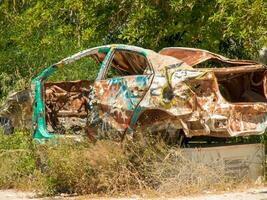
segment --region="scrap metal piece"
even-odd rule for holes
[[[188,148],[184,148],[181,152],[185,159],[189,160],[193,163],[197,163],[209,168],[217,170],[222,173],[226,176],[238,179],[238,180],[247,181],[259,182],[264,180],[265,162],[265,149],[263,144],[245,144],[209,147]]]
[[[31,122],[32,116],[32,98],[31,91],[30,89],[26,89],[12,94],[8,97],[4,104],[1,106],[0,111],[0,125],[3,129],[5,134],[9,134],[13,133],[14,128],[25,128],[30,129],[32,124]]]

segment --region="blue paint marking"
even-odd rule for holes
[[[96,80],[101,80],[102,76],[104,73],[107,66],[107,64],[109,60],[110,56],[111,58],[112,53],[112,49],[111,48],[105,57],[101,65],[98,75]]]
[[[137,105],[138,103],[137,98],[132,94],[130,95],[129,95],[131,100],[134,105]]]
[[[131,99],[131,96],[127,89],[127,87],[122,78],[118,77],[119,78],[116,78],[108,80],[108,82],[109,86],[118,84],[119,89],[118,90],[114,96],[110,96],[109,104],[114,104],[119,95],[122,95],[122,97],[126,103],[127,105],[128,110],[134,110],[134,105]]]
[[[134,110],[134,105],[131,99],[126,96],[129,96],[129,92],[127,91],[126,91],[125,92],[124,100],[126,101],[128,109],[130,110]]]
[[[142,109],[141,106],[138,106],[135,110],[132,116],[129,128],[129,132],[131,130],[133,130],[133,128],[137,121],[140,113],[141,113]]]
[[[148,80],[146,76],[137,76],[135,80],[136,82],[138,87],[145,87],[147,84],[147,80]]]
[[[129,92],[127,89],[127,87],[125,83],[121,83],[123,84],[121,87],[123,95],[123,98],[125,101],[129,110],[134,110],[134,106],[132,101],[131,100]]]
[[[118,83],[122,82],[123,79],[120,77],[115,77],[117,78],[113,78],[108,80],[107,79],[109,86],[114,84],[118,84]]]
[[[115,95],[110,97],[109,103],[112,104],[114,104],[119,95],[121,95],[127,106],[128,110],[134,110],[136,105],[138,104],[138,101],[136,97],[130,92],[128,90],[127,86],[122,77],[117,77],[108,80],[108,84],[109,86],[118,84],[119,89],[118,90]],[[146,86],[148,81],[148,80],[146,76],[137,76],[135,79],[136,85],[137,83],[137,87],[142,88]]]
[[[128,98],[129,98],[129,93],[128,93],[126,85],[123,83],[121,87],[123,91],[124,93],[125,91],[125,97]]]

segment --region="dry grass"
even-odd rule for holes
[[[101,140],[93,144],[86,141],[82,142],[76,142],[63,139],[59,140],[54,140],[42,145],[36,145],[24,139],[19,139],[13,136],[9,138],[9,145],[0,147],[9,153],[0,154],[0,162],[5,164],[0,164],[0,188],[30,189],[42,194],[49,195],[62,193],[77,194],[123,195],[127,195],[135,193],[141,193],[153,195],[161,194],[167,196],[198,193],[207,190],[227,190],[238,187],[245,179],[235,179],[226,175],[222,167],[217,163],[207,166],[187,160],[178,148],[166,146],[163,142],[153,142],[149,143],[145,146],[137,142],[127,141],[123,144],[108,140]],[[0,138],[3,142],[7,138]],[[20,137],[25,137],[25,134],[21,134]],[[11,148],[16,146],[16,150]],[[17,143],[24,144],[19,146]]]
[[[193,162],[184,157],[181,151],[176,149],[171,151],[163,160],[162,162],[153,163],[154,167],[153,171],[154,175],[160,182],[157,192],[164,194],[169,194],[174,195],[178,194],[181,195],[192,194],[201,192],[205,191],[218,190],[224,190],[234,186],[237,182],[236,180],[226,175],[224,170],[220,163],[214,163],[210,166],[205,165],[200,163]]]

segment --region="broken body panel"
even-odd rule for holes
[[[31,91],[30,89],[26,89],[12,94],[7,98],[4,104],[0,109],[0,125],[3,129],[4,134],[12,134],[15,127],[16,128],[31,127],[32,111],[32,98]]]
[[[133,132],[138,126],[143,130],[147,129],[151,131],[166,130],[182,130],[187,137],[198,136],[208,136],[225,137],[263,134],[266,129],[267,123],[267,105],[266,101],[267,93],[267,76],[266,66],[252,61],[245,61],[231,60],[204,50],[185,48],[166,48],[157,53],[153,51],[137,47],[125,45],[107,45],[85,50],[63,60],[49,67],[33,80],[32,85],[34,100],[33,118],[34,138],[39,139],[54,137],[52,132],[58,133],[61,127],[76,130],[89,130],[101,127],[103,129],[112,128],[122,134]],[[84,80],[56,83],[45,83],[46,79],[56,70],[65,65],[87,57],[93,58],[100,63],[100,69],[96,80],[92,81]],[[115,70],[118,75],[109,78],[109,70]],[[202,66],[207,62],[207,66]]]

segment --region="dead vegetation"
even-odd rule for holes
[[[128,141],[123,144],[108,140],[101,140],[93,144],[86,141],[80,142],[76,142],[64,139],[56,139],[44,144],[33,144],[27,137],[27,133],[20,132],[12,136],[1,136],[0,148],[1,146],[0,162],[5,164],[0,164],[0,188],[12,188],[28,190],[33,190],[44,195],[52,195],[61,193],[76,194],[124,195],[136,193],[155,195],[159,194],[169,196],[180,194],[186,195],[205,191],[222,190],[227,190],[238,187],[245,179],[236,180],[232,177],[227,176],[219,165],[215,163],[209,166],[204,166],[198,163],[194,163],[186,159],[183,156],[179,148],[166,146],[165,144],[160,142],[154,143],[147,143],[146,146],[137,142]]]

